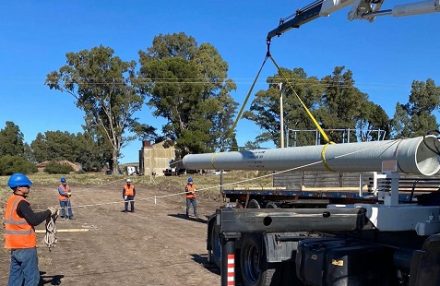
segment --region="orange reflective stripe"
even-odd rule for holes
[[[26,220],[23,219],[22,221],[8,220],[5,219],[3,222],[4,224],[19,225],[28,224]]]
[[[33,233],[33,229],[28,229],[30,230],[6,230],[5,229],[4,234],[23,235],[27,235]]]

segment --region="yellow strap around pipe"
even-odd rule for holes
[[[334,172],[333,168],[332,170],[328,163],[325,156],[326,150],[330,144],[334,144],[334,142],[329,142],[331,143],[328,143],[324,145],[322,150],[321,153],[321,159],[324,166],[328,171]]]

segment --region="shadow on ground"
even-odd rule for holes
[[[61,279],[65,276],[63,275],[46,275],[46,272],[40,272],[40,279],[39,286],[48,285],[61,285]]]
[[[209,262],[208,259],[208,255],[206,254],[201,254],[203,255],[197,254],[191,254],[192,258],[192,260],[198,263],[198,264],[202,264],[204,268],[208,270],[212,273],[220,275],[220,271],[215,264]]]
[[[199,217],[200,218],[192,217],[186,217],[186,215],[184,214],[168,214],[168,216],[177,218],[186,220],[193,221],[201,223],[207,223],[207,220],[205,216],[205,218]]]

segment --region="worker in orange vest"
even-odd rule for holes
[[[57,190],[59,194],[59,202],[61,210],[61,218],[73,219],[73,215],[70,198],[71,198],[71,191],[70,187],[67,183],[67,181],[65,177],[61,177],[60,181],[61,183],[58,188]]]
[[[191,205],[193,206],[194,216],[198,218],[197,209],[196,189],[196,187],[193,183],[193,181],[192,177],[190,177],[187,179],[187,183],[185,187],[186,205],[186,218],[189,218],[189,210]]]
[[[13,190],[13,194],[7,199],[4,211],[4,247],[11,251],[9,280],[8,281],[8,286],[18,285],[35,286],[39,285],[40,276],[36,246],[36,236],[34,226],[36,226],[52,216],[56,216],[58,212],[57,207],[50,207],[45,211],[34,213],[30,206],[30,204],[26,199],[30,191],[32,183],[26,175],[19,173],[13,173],[8,180],[8,186]]]
[[[135,186],[132,184],[131,179],[127,179],[122,191],[122,196],[123,194],[125,208],[124,208],[123,212],[128,212],[128,205],[130,201],[130,212],[134,212],[134,200],[136,193]]]

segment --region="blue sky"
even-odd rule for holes
[[[43,83],[47,74],[65,64],[65,54],[102,45],[113,48],[116,55],[125,60],[138,60],[138,51],[150,47],[155,35],[182,32],[195,37],[198,43],[208,42],[214,45],[229,65],[229,77],[237,83],[238,88],[233,94],[235,100],[241,104],[265,55],[265,38],[268,31],[276,27],[280,18],[287,16],[312,1],[263,0],[247,1],[217,0],[157,1],[134,0],[120,1],[112,0],[100,1],[86,0],[70,1],[64,0],[44,1],[0,1],[0,128],[4,127],[4,121],[12,121],[20,127],[28,143],[35,139],[37,133],[51,130],[82,132],[83,112],[76,107],[73,98],[67,94],[49,90]],[[320,77],[330,74],[336,65],[343,65],[353,71],[357,87],[368,94],[370,99],[384,108],[391,117],[397,102],[407,102],[412,80],[434,79],[440,85],[440,58],[438,54],[440,46],[440,13],[400,18],[382,17],[371,23],[364,21],[349,21],[346,16],[349,10],[344,9],[326,18],[321,18],[272,40],[272,54],[279,64],[288,68],[303,67],[308,74]],[[237,139],[240,146],[261,133],[260,129],[249,121],[241,120],[237,128]],[[146,106],[136,116],[142,121],[160,129],[164,121],[151,115],[152,111]],[[135,140],[124,148],[122,162],[137,161],[140,142]],[[274,67],[268,62],[254,91],[265,88],[265,78],[275,73]],[[386,0],[383,8],[389,8],[400,2],[406,3],[417,0]]]

